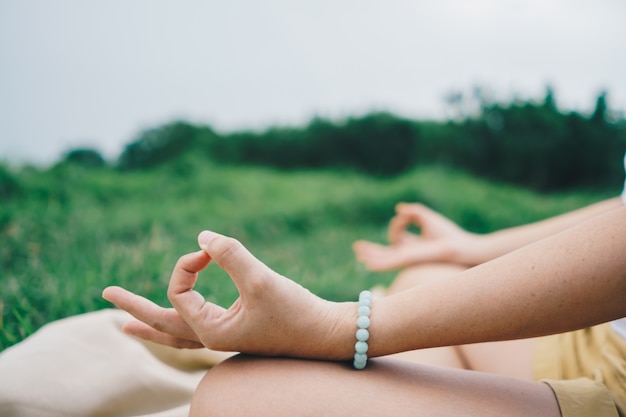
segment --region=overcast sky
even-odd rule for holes
[[[553,85],[561,109],[590,112],[600,90],[608,90],[611,109],[626,110],[626,2],[622,0],[385,0],[318,0],[314,1],[262,0],[203,1],[199,0],[0,0],[0,160],[46,163],[57,160],[67,149],[92,146],[113,159],[141,130],[179,119],[208,124],[221,131],[262,128],[275,124],[301,125],[315,115],[338,118],[382,109],[415,119],[440,118],[445,115],[444,95],[454,90],[470,91],[477,84],[488,88],[501,100],[543,97],[546,84]]]

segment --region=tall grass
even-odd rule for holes
[[[422,201],[474,231],[484,232],[536,220],[608,197],[609,193],[571,193],[556,195],[541,195],[504,185],[487,183],[457,172],[425,166],[395,179],[378,180],[351,173],[334,171],[296,172],[288,173],[259,168],[213,166],[191,157],[152,171],[122,173],[111,170],[93,170],[62,164],[48,171],[25,169],[15,175],[21,191],[0,204],[0,229],[2,244],[0,250],[0,350],[22,340],[47,322],[67,316],[110,307],[99,295],[107,285],[121,285],[166,305],[165,291],[171,269],[180,255],[197,249],[196,236],[202,229],[211,229],[238,238],[259,258],[279,272],[299,282],[321,296],[334,300],[354,299],[360,289],[390,282],[394,273],[376,274],[368,272],[355,261],[351,249],[352,242],[358,238],[384,242],[386,226],[397,201]],[[224,304],[230,304],[238,294],[228,278],[218,267],[211,266],[200,277],[198,288],[210,300]]]

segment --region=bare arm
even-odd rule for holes
[[[378,355],[425,347],[531,337],[577,329],[626,316],[626,216],[626,208],[622,207],[592,219],[577,226],[462,273],[456,279],[433,283],[382,299],[375,304],[372,314],[370,349],[374,355]]]
[[[458,278],[421,286],[375,302],[372,311],[370,354],[376,356],[420,348],[529,337],[572,330],[626,316],[626,208],[621,207],[558,234],[462,273]],[[356,303],[333,303],[320,299],[292,281],[277,274],[255,258],[236,240],[204,231],[199,240],[204,250],[181,257],[173,272],[168,294],[175,309],[164,309],[141,297],[119,288],[106,289],[103,296],[140,319],[126,328],[128,332],[155,341],[176,346],[206,346],[217,350],[238,351],[258,354],[330,359],[348,359],[353,355]],[[204,301],[204,297],[192,290],[200,272],[212,259],[230,274],[241,295],[229,309]]]
[[[529,224],[505,229],[488,234],[480,236],[472,262],[476,265],[485,262],[562,231],[594,217],[623,206],[620,197],[606,200],[566,213],[544,220]]]
[[[397,214],[392,218],[389,228],[389,245],[382,245],[374,242],[362,241],[355,242],[354,249],[356,257],[370,270],[379,271],[403,268],[422,263],[443,262],[474,266],[491,260],[604,213],[623,206],[620,198],[613,198],[567,213],[526,225],[509,228],[483,235],[467,232],[449,219],[423,205],[402,203],[396,207]],[[419,235],[405,231],[409,225],[415,225],[422,230]]]

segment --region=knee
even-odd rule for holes
[[[253,361],[243,356],[236,356],[222,362],[207,372],[195,391],[191,404],[190,417],[231,416],[244,415],[241,409],[237,409],[238,406],[244,406],[250,402],[244,400],[246,393],[254,393],[263,385],[259,386],[257,376],[258,370]],[[252,388],[256,385],[256,389]]]
[[[193,397],[190,412],[190,417],[230,416],[245,417],[250,416],[258,417],[266,415],[275,417],[300,415],[307,397],[299,390],[308,383],[301,378],[304,373],[310,374],[317,369],[333,365],[317,365],[311,361],[302,361],[291,359],[250,357],[243,355],[237,355],[219,364],[208,372],[200,383]]]

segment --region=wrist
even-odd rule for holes
[[[335,316],[328,333],[329,337],[329,342],[327,348],[327,358],[334,360],[350,360],[354,357],[355,336],[358,306],[358,302],[344,302],[340,303],[335,303]]]
[[[306,346],[304,351],[299,349],[293,356],[327,360],[347,360],[352,358],[354,354],[355,336],[357,314],[358,306],[358,302],[336,302],[324,301],[325,304],[321,313],[316,315],[314,324],[308,328],[310,331],[306,338]]]
[[[483,234],[467,233],[463,240],[462,246],[457,249],[453,262],[469,266],[475,266],[483,263],[491,259],[491,254],[493,251],[493,240],[490,234]]]

